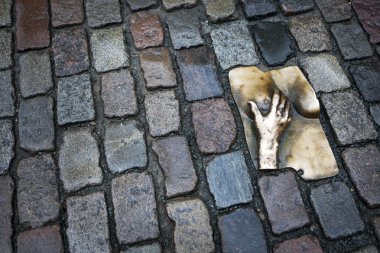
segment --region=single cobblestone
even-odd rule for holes
[[[99,166],[99,152],[95,138],[91,136],[90,129],[85,128],[81,129],[65,131],[63,135],[63,143],[60,148],[59,159],[60,178],[66,191],[74,191],[90,185],[100,184],[103,178],[101,169]]]
[[[162,47],[159,48],[155,48],[147,49],[139,53],[141,66],[146,83],[147,88],[174,87],[176,86],[176,75],[175,75],[170,57],[169,49]]]
[[[215,64],[215,58],[211,50],[206,47],[202,47],[192,48],[193,49],[182,50],[177,53],[177,59],[180,69],[183,82],[184,89],[186,100],[190,101],[201,100],[207,98],[222,96],[223,92],[222,87],[217,74],[217,70]]]
[[[258,253],[268,253],[267,245],[263,228],[261,222],[259,218],[253,209],[247,208],[241,208],[229,214],[223,215],[218,217],[218,226],[220,230],[221,235],[222,247],[222,252],[247,253],[253,252]]]
[[[316,3],[321,11],[324,18],[327,22],[335,22],[340,21],[347,20],[351,18],[351,6],[349,2],[345,0],[316,0]]]
[[[283,63],[287,60],[290,55],[294,53],[292,46],[292,42],[289,36],[288,31],[287,25],[283,22],[267,22],[259,22],[254,25],[253,28],[255,39],[260,49],[262,56],[269,65],[278,65]],[[270,33],[267,31],[272,31]]]
[[[68,226],[66,230],[70,252],[93,253],[104,253],[111,252],[110,248],[109,235],[107,220],[107,212],[104,195],[103,193],[97,192],[84,196],[69,197],[66,202],[67,208],[67,222]]]
[[[196,102],[191,105],[192,120],[194,128],[197,143],[201,152],[206,154],[226,152],[230,147],[234,141],[236,136],[236,127],[232,113],[228,104],[224,99],[214,99],[210,100],[206,100],[201,102]]]
[[[54,56],[55,72],[57,76],[64,76],[69,75],[76,74],[83,71],[88,69],[89,67],[88,47],[87,42],[85,30],[80,28],[73,28],[71,29],[66,29],[56,30],[53,36],[52,43],[52,47]]]
[[[60,232],[60,225],[51,225],[53,226],[48,226],[41,228],[34,229],[25,231],[20,233],[17,238],[17,252],[27,252],[50,253],[63,253],[64,249]]]
[[[258,183],[263,200],[266,208],[273,233],[278,235],[289,231],[304,227],[310,223],[297,183],[294,175],[291,171],[290,172],[282,173],[277,176],[264,176],[259,179]]]
[[[51,5],[52,25],[55,27],[59,27],[59,26],[79,24],[83,22],[84,18],[83,5],[83,0],[67,0],[63,1],[59,0],[51,0]]]
[[[345,60],[349,60],[365,58],[373,55],[373,51],[361,27],[356,22],[350,21],[351,22],[333,24],[331,27],[331,31],[336,39],[338,46],[342,55]]]
[[[258,64],[259,61],[255,49],[251,34],[245,24],[240,22],[232,22],[234,23],[224,24],[218,28],[211,31],[211,37],[213,46],[218,60],[222,68],[226,70],[234,66],[241,65],[253,65]]]
[[[34,152],[39,151],[49,150],[53,150],[55,146],[54,144],[55,136],[54,122],[53,101],[52,97],[37,97],[21,101],[19,109],[18,117],[19,121],[19,135],[20,147],[27,150]]]
[[[202,0],[202,2],[206,10],[206,13],[211,22],[215,22],[225,20],[230,18],[236,15],[235,10],[235,2],[232,0]]]
[[[355,185],[360,195],[364,200],[368,206],[372,208],[380,206],[380,169],[380,152],[379,148],[372,144],[370,144],[363,147],[355,147],[349,148],[343,151],[342,156],[348,170],[351,179]]]
[[[147,94],[145,99],[146,117],[148,122],[150,134],[154,137],[161,136],[168,134],[172,132],[177,132],[180,128],[179,102],[176,98],[173,90],[166,90],[168,91],[152,92]]]
[[[379,1],[377,0],[353,0],[352,5],[359,18],[360,22],[365,30],[370,36],[370,42],[374,44],[376,44],[380,42],[380,16],[375,14],[380,12],[380,8]]]
[[[169,216],[175,223],[174,236],[175,248],[176,252],[196,253],[203,252],[213,252],[215,248],[213,241],[212,232],[209,215],[205,205],[200,199],[191,199],[189,200],[185,200],[169,202],[167,205],[167,211]]]
[[[298,238],[287,240],[281,243],[274,246],[273,252],[276,253],[293,253],[297,252],[308,253],[323,253],[323,251],[317,238],[313,236],[309,235],[305,235]]]
[[[124,43],[124,37],[123,32],[121,27],[112,27],[114,28],[109,28],[94,30],[91,36],[91,47],[93,55],[93,63],[95,68],[98,72],[102,72],[115,69],[122,67],[128,66],[128,59],[129,59]]]
[[[165,178],[166,196],[171,197],[180,194],[186,193],[192,191],[196,185],[197,179],[189,147],[186,138],[181,136],[173,136],[168,138],[156,140],[153,143],[152,147],[154,151],[158,157],[160,166],[165,174]]]
[[[376,216],[378,217],[374,217],[372,220],[372,225],[374,229],[374,231],[379,241],[380,239],[380,216]]]
[[[370,102],[380,102],[380,85],[376,85],[380,83],[380,63],[374,63],[370,65],[363,65],[353,66],[349,69],[353,77],[357,87],[359,88],[361,94],[363,95],[364,99]]]
[[[127,2],[129,6],[132,11],[138,11],[136,10],[144,9],[148,8],[157,4],[157,1],[155,0],[127,0]]]
[[[11,120],[1,120],[0,123],[0,174],[6,173],[9,168],[12,160],[15,154],[14,153],[15,140],[13,132],[13,124]]]
[[[338,143],[342,145],[345,145],[367,140],[376,139],[378,135],[363,102],[359,97],[358,93],[354,91],[344,91],[346,92],[324,94],[320,97],[330,119],[330,122],[337,137]]]
[[[262,18],[263,17],[275,14],[277,10],[276,9],[276,4],[272,1],[274,0],[241,0],[243,10],[247,18],[252,19]]]
[[[184,7],[186,8],[195,6],[197,4],[197,0],[162,0],[163,5],[165,9],[167,11],[179,8]]]
[[[12,48],[13,50],[12,41],[12,33],[9,31],[5,29],[0,29],[0,69],[3,68],[7,68],[11,66],[12,64]]]
[[[153,181],[151,176],[145,172],[143,173],[130,173],[112,180],[112,192],[117,234],[119,240],[121,244],[133,243],[145,240],[157,238],[159,234],[155,196]]]
[[[207,179],[210,189],[210,191],[214,197],[217,208],[225,208],[236,204],[247,203],[252,201],[253,190],[251,185],[250,178],[243,154],[239,151],[223,155],[217,156],[208,163],[206,169]]]
[[[2,8],[0,10],[0,27],[5,26],[11,26],[12,24],[12,19],[11,15],[12,7],[12,0],[1,0],[0,2],[0,6],[2,6]]]
[[[51,221],[57,218],[60,210],[60,206],[58,192],[58,182],[56,175],[57,170],[54,161],[50,155],[46,154],[20,160],[17,169],[18,182],[17,193],[17,203],[19,220],[20,222],[29,226],[36,227],[40,226],[47,221]]]
[[[89,121],[93,120],[95,117],[94,105],[91,88],[91,83],[89,74],[85,73],[85,74],[62,78],[58,79],[57,104],[57,112],[58,124],[61,125],[78,122]]]
[[[154,244],[139,246],[135,246],[128,249],[124,251],[121,252],[123,253],[162,253],[160,244],[156,243],[152,243]]]
[[[108,24],[115,23],[119,23],[122,21],[120,11],[120,5],[118,0],[86,0],[86,11],[87,21],[90,27],[99,27]]]
[[[321,185],[311,190],[310,200],[314,208],[315,212],[322,227],[323,231],[327,238],[332,239],[336,239],[349,236],[364,230],[364,224],[361,218],[358,210],[355,204],[355,202],[347,186],[342,182],[332,182],[332,183]]]
[[[12,219],[13,215],[12,206],[12,197],[14,189],[14,184],[12,180],[9,176],[0,176],[0,239],[1,237],[0,244],[0,248],[6,252],[12,252]]]
[[[320,55],[307,57],[300,60],[300,63],[302,67],[307,73],[309,79],[315,91],[318,92],[322,91],[325,92],[329,92],[347,88],[351,86],[350,82],[339,63],[336,57],[332,55],[328,54],[318,54]]]
[[[135,92],[135,86],[133,78],[128,70],[122,70],[106,73],[101,76],[102,84],[101,96],[102,98],[104,109],[104,113],[106,117],[121,117],[133,115],[137,114],[138,111],[137,100]]]
[[[296,40],[299,48],[303,52],[313,52],[330,51],[332,48],[332,46],[329,34],[320,16],[314,13],[306,13],[308,14],[299,15],[291,18],[289,24],[289,28],[292,34]]]
[[[137,49],[144,49],[149,47],[153,47],[160,46],[163,44],[164,35],[162,26],[158,15],[148,11],[144,11],[142,12],[134,13],[131,17],[131,30],[134,42]]]
[[[106,128],[105,139],[104,143],[105,151],[106,158],[109,170],[112,172],[122,172],[132,168],[139,167],[144,167],[147,163],[147,158],[145,142],[144,135],[143,131],[135,120],[130,120],[119,123],[110,123]]]
[[[9,117],[14,116],[15,112],[14,97],[14,89],[12,83],[12,73],[9,69],[9,71],[0,71],[0,117]]]
[[[175,49],[188,48],[194,46],[203,45],[204,43],[200,33],[199,26],[199,21],[196,12],[193,10],[180,10],[168,14],[166,18],[166,22],[169,28],[170,35],[172,43]]]
[[[371,105],[370,107],[370,111],[371,115],[374,120],[376,124],[380,126],[380,104],[375,104],[377,105]]]
[[[313,9],[314,8],[314,4],[313,0],[279,0],[279,4],[281,9],[284,13],[286,15],[292,15],[301,13],[309,11]]]
[[[34,48],[41,48],[48,47],[50,43],[49,18],[49,12],[48,1],[44,0],[18,0],[15,1],[16,17],[16,33],[17,49],[22,50]]]
[[[51,68],[50,53],[47,51],[32,51],[21,55],[19,58],[20,70],[19,82],[21,95],[25,98],[39,94],[43,94],[47,92],[53,88],[52,73]]]

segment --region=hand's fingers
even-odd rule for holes
[[[262,115],[255,102],[249,101],[248,100],[248,104],[250,105],[251,110],[255,117],[255,120],[256,122],[261,121],[262,117]]]
[[[281,92],[277,89],[276,89],[272,98],[271,112],[269,113],[273,114],[277,113],[276,112],[280,97],[279,92]]]
[[[281,115],[283,115],[284,110],[286,102],[287,102],[287,99],[284,93],[282,92],[281,91],[280,99],[280,103],[278,105],[277,112]]]

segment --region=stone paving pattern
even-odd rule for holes
[[[0,252],[103,252],[145,253],[256,252],[292,253],[299,252],[377,252],[380,245],[380,57],[379,0],[110,0],[0,0]],[[293,65],[299,66],[314,88],[321,105],[321,121],[341,171],[333,178],[312,182],[303,181],[293,170],[258,171],[250,157],[245,141],[243,127],[229,87],[228,72],[232,67],[254,65],[265,71]]]

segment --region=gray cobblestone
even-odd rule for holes
[[[50,55],[48,51],[32,51],[21,55],[19,58],[20,70],[20,74],[19,81],[21,94],[24,98],[39,94],[43,94],[47,92],[53,88],[52,74],[51,67]]]
[[[380,126],[380,104],[375,104],[377,105],[371,105],[370,107],[370,111],[371,115],[374,120],[376,124]]]
[[[327,22],[334,22],[346,20],[351,18],[351,8],[350,3],[345,0],[316,0],[316,2],[323,16]]]
[[[0,29],[0,69],[10,67],[12,64],[12,38],[12,33],[9,31],[5,29]]]
[[[120,6],[118,0],[86,0],[86,9],[87,21],[90,27],[97,27],[108,24],[113,23],[118,23],[122,21],[120,13]]]
[[[147,163],[147,158],[144,134],[137,122],[133,120],[117,123],[110,123],[106,128],[105,140],[104,144],[105,148],[105,153],[108,166],[111,172],[122,172],[129,169],[136,167],[144,167]]]
[[[309,11],[313,9],[314,8],[314,4],[313,0],[280,0],[279,2],[281,10],[283,11],[285,15],[292,15]]]
[[[66,191],[74,191],[90,185],[100,184],[103,178],[101,169],[99,166],[99,153],[96,141],[91,135],[90,129],[84,129],[70,130],[63,133],[63,143],[60,149],[59,158],[60,177],[63,182],[63,185]]]
[[[110,248],[109,235],[107,220],[107,212],[104,195],[103,193],[97,192],[84,196],[69,197],[66,202],[67,208],[67,221],[68,225],[66,231],[70,252],[91,253],[104,253],[111,252]]]
[[[380,102],[380,86],[375,84],[380,83],[380,63],[374,63],[367,65],[361,65],[353,66],[349,69],[354,79],[356,85],[366,101],[373,102]]]
[[[48,226],[41,228],[34,229],[25,231],[20,233],[17,238],[17,252],[23,252],[27,253],[27,252],[50,253],[63,253],[64,249],[62,239],[60,233],[60,226],[56,225],[51,225],[53,226]]]
[[[132,11],[136,11],[142,9],[143,9],[156,5],[156,0],[127,0],[127,2],[130,7]]]
[[[160,244],[156,243],[152,243],[154,244],[139,246],[135,246],[128,249],[124,251],[121,252],[123,253],[162,253]]]
[[[59,215],[60,207],[58,196],[58,181],[56,177],[56,169],[54,161],[50,155],[46,154],[20,160],[17,170],[18,181],[17,194],[17,201],[19,220],[22,223],[35,227],[41,226],[44,222],[55,220]]]
[[[202,0],[203,4],[204,5],[206,9],[206,13],[208,17],[211,21],[215,22],[231,18],[235,14],[235,2],[232,0]]]
[[[0,27],[5,26],[11,26],[12,22],[11,13],[12,4],[12,0],[1,0],[0,3],[0,4],[2,7],[0,10]]]
[[[373,246],[364,247],[352,252],[353,253],[378,253],[378,248],[377,250],[376,246],[372,245]]]
[[[171,10],[182,7],[191,7],[196,5],[197,4],[197,0],[162,0],[163,5],[166,10]]]
[[[14,115],[15,114],[14,97],[14,89],[12,83],[12,72],[10,71],[0,71],[0,117],[10,117]]]
[[[380,239],[380,216],[375,216],[377,217],[372,218],[372,225],[374,229],[374,231],[379,241]]]
[[[14,189],[14,184],[12,180],[9,176],[0,176],[0,236],[1,240],[0,241],[0,248],[6,252],[12,252],[12,219],[13,215],[12,206],[12,197]]]
[[[15,140],[13,132],[13,124],[11,120],[1,120],[0,123],[0,174],[6,173],[14,156],[14,152]]]
[[[243,10],[247,18],[258,18],[263,17],[277,13],[276,12],[276,5],[273,0],[243,0],[241,1],[243,9]]]
[[[144,240],[157,238],[159,234],[154,187],[152,178],[149,174],[145,173],[130,173],[112,180],[112,196],[115,213],[116,229],[118,238],[121,244],[138,242]]]

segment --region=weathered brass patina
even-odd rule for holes
[[[306,180],[314,180],[333,176],[338,173],[338,168],[330,146],[319,121],[320,105],[315,92],[298,67],[294,66],[272,71],[264,72],[253,66],[235,68],[228,73],[232,92],[240,112],[244,127],[247,142],[251,156],[256,166],[262,169],[292,168],[298,171],[302,170],[301,177]]]

